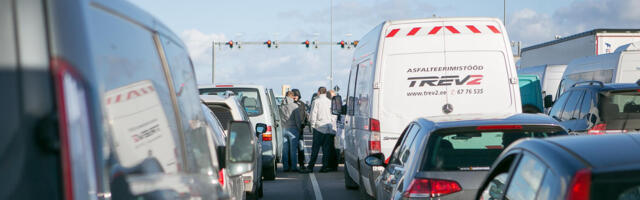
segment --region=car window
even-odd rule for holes
[[[372,86],[374,71],[374,66],[369,63],[369,60],[366,60],[358,64],[358,71],[356,87],[355,94],[355,102],[354,106],[357,116],[370,116],[370,108],[369,110],[372,94],[373,94],[372,90]]]
[[[402,151],[402,147],[407,140],[408,136],[409,136],[409,132],[411,132],[413,127],[416,125],[412,123],[407,126],[397,143],[392,153],[391,154],[390,163],[396,164],[400,164],[399,155],[400,157]]]
[[[99,39],[92,42],[91,49],[95,66],[97,77],[103,85],[96,89],[104,91],[102,103],[107,117],[104,125],[110,130],[105,137],[117,144],[114,149],[119,165],[123,167],[133,167],[145,159],[151,157],[156,158],[161,164],[165,173],[175,173],[184,170],[183,148],[181,144],[181,137],[169,88],[153,33],[144,28],[106,12],[94,12],[90,18],[93,25],[90,30],[90,35]]]
[[[235,95],[236,99],[238,99],[244,108],[247,114],[251,117],[258,116],[262,115],[263,111],[261,99],[259,90],[254,88],[204,88],[200,90],[200,95],[216,95],[224,97],[228,95],[230,91]]]
[[[560,191],[564,191],[564,187],[561,183],[560,179],[554,172],[549,169],[547,169],[545,173],[544,178],[538,192],[536,199],[539,200],[545,200],[558,199],[560,196]]]
[[[512,143],[521,138],[542,138],[568,134],[560,126],[546,126],[540,125],[538,126],[523,126],[519,129],[507,130],[496,130],[478,131],[476,127],[462,127],[450,128],[436,131],[430,135],[427,151],[423,156],[427,156],[422,166],[422,171],[460,171],[489,170],[489,168],[501,152]]]
[[[228,107],[216,104],[209,104],[208,106],[213,112],[216,117],[220,122],[224,131],[228,130],[229,123],[234,120],[231,111]]]
[[[415,124],[409,132],[405,141],[401,148],[401,156],[400,154],[401,163],[404,165],[407,161],[411,154],[411,148],[414,143],[416,137],[419,133],[421,128],[418,124]]]
[[[590,90],[586,90],[585,93],[584,97],[583,97],[579,114],[578,119],[587,119],[588,115],[595,104],[594,92]]]
[[[493,178],[485,188],[481,194],[481,199],[493,200],[494,199],[501,199],[503,196],[505,192],[506,186],[506,182],[508,177],[508,173],[505,172],[498,175]]]
[[[618,196],[618,200],[635,200],[640,199],[640,186],[634,186],[636,187],[632,187],[624,191]]]
[[[214,114],[206,105],[201,105],[202,109],[204,113],[204,115],[208,125],[211,127],[212,135],[215,139],[214,138],[214,143],[218,146],[225,146],[225,135],[223,130],[222,127],[219,122],[216,118]]]
[[[185,48],[178,43],[165,37],[161,37],[162,42],[169,68],[180,115],[181,125],[184,135],[184,142],[186,146],[187,160],[189,163],[189,171],[207,174],[218,170],[212,169],[213,163],[210,156],[211,152],[207,143],[206,123],[202,109],[197,87],[195,75],[189,55]]]
[[[611,83],[613,78],[613,69],[608,69],[610,70],[604,70],[596,71],[593,75],[593,80],[598,81],[600,81],[604,83]]]
[[[599,106],[600,116],[606,125],[606,130],[635,130],[640,129],[640,91],[636,90],[627,90],[625,91],[616,91],[604,95],[600,98],[601,102]]]
[[[564,121],[568,120],[572,120],[573,118],[574,113],[579,106],[579,104],[584,93],[584,90],[574,90],[565,105],[561,115],[561,120]]]
[[[350,115],[354,115],[355,91],[355,83],[357,79],[357,76],[356,78],[358,68],[353,66],[350,72],[349,82],[347,94],[348,95],[347,104],[347,114]]]
[[[543,163],[533,156],[529,154],[525,153],[518,164],[507,190],[506,197],[507,199],[530,200],[535,199],[537,191],[539,189],[544,176],[544,174],[547,168]]]
[[[549,113],[550,116],[558,120],[560,120],[560,115],[563,108],[565,104],[572,92],[570,91],[571,92],[566,92],[559,97],[554,104],[551,109]]]

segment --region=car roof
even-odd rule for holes
[[[227,97],[223,97],[218,95],[200,95],[201,100],[205,102],[206,103],[224,103],[230,106],[236,104],[239,106],[240,104],[237,99],[232,96]]]
[[[640,85],[635,83],[613,83],[605,84],[601,87],[600,85],[596,83],[597,84],[591,84],[579,85],[575,87],[570,88],[570,89],[577,88],[597,88],[598,90],[603,92],[615,90],[634,89],[640,89]]]
[[[640,151],[640,134],[637,134],[617,134],[601,135],[579,136],[556,137],[544,139],[547,141],[557,145],[579,157],[590,165],[595,169],[600,169],[635,164],[640,163],[640,156],[631,156]]]
[[[199,89],[208,88],[253,88],[261,90],[265,89],[264,86],[260,85],[250,85],[232,84],[220,84],[212,85],[208,84],[210,85],[199,85],[198,87]]]
[[[423,118],[418,119],[418,123],[433,124],[438,128],[446,128],[463,127],[483,125],[508,125],[512,124],[525,125],[546,125],[561,126],[558,122],[549,116],[542,114],[528,114],[521,113],[517,114],[489,115],[484,115],[480,114],[476,115],[461,115],[447,116]]]
[[[425,18],[415,19],[397,20],[387,21],[387,23],[392,25],[397,24],[410,24],[415,23],[434,22],[443,22],[470,21],[491,21],[500,22],[497,18],[481,17],[449,17],[443,18],[437,17],[439,18]]]

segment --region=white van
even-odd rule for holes
[[[400,134],[410,121],[419,117],[496,113],[521,113],[521,103],[517,75],[508,36],[504,27],[498,19],[488,18],[433,18],[411,20],[387,21],[374,28],[361,39],[354,53],[349,79],[345,125],[345,183],[347,188],[355,188],[359,186],[362,195],[371,196],[376,193],[372,185],[382,169],[372,168],[364,163],[364,158],[371,153],[383,152],[387,157],[392,150]]]
[[[567,67],[563,75],[556,97],[558,96],[578,82],[585,81],[600,81],[604,83],[635,83],[640,76],[640,42],[636,42],[621,46],[612,53],[594,56],[590,56],[573,60]]]
[[[559,85],[562,78],[563,74],[567,67],[567,65],[552,65],[548,64],[546,65],[542,65],[524,68],[518,69],[517,71],[518,75],[536,75],[540,80],[542,91],[542,97],[551,96],[546,98],[556,99],[555,96],[558,90]]]

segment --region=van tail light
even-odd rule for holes
[[[218,180],[220,184],[220,185],[224,186],[224,169],[220,169],[218,173]]]
[[[568,200],[589,200],[590,196],[591,176],[591,171],[588,169],[582,169],[575,173],[570,185],[569,190],[567,197]]]
[[[272,126],[267,126],[267,128],[266,132],[262,134],[262,141],[272,141]]]
[[[369,128],[370,128],[369,130],[373,132],[380,132],[380,124],[379,120],[372,118],[370,118],[369,123]]]
[[[598,135],[605,134],[606,130],[606,124],[602,123],[603,124],[598,124],[594,126],[589,130],[588,129],[588,134],[591,135]]]
[[[381,143],[380,128],[380,124],[379,120],[372,118],[370,118],[369,123],[369,129],[371,132],[369,140],[369,146],[368,144],[369,149],[369,153],[373,154],[374,153],[380,153],[381,151]]]
[[[97,192],[97,184],[91,135],[89,108],[87,97],[86,87],[80,76],[72,67],[72,66],[63,59],[55,58],[50,61],[51,72],[53,77],[57,110],[59,121],[60,147],[64,198],[68,200],[75,199],[85,199],[89,198],[88,194]]]
[[[407,190],[403,193],[403,197],[408,198],[417,198],[434,197],[438,197],[458,192],[462,190],[461,186],[457,182],[448,180],[429,179],[419,178],[415,178],[410,184]]]

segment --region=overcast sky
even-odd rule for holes
[[[372,28],[386,20],[392,20],[413,18],[477,16],[503,18],[503,0],[433,0],[429,1],[407,0],[334,0],[332,6],[329,0],[320,1],[288,0],[269,1],[257,0],[216,1],[208,0],[190,0],[186,1],[164,0],[132,0],[130,1],[158,18],[180,36],[188,47],[193,60],[199,84],[211,84],[211,41],[260,41],[273,40],[301,42],[307,40],[329,41],[330,29],[330,8],[333,7],[333,42],[344,40],[350,41],[359,39]],[[640,0],[518,0],[507,2],[507,14],[506,25],[511,41],[522,41],[524,47],[554,39],[555,35],[566,36],[596,28],[640,28]],[[245,45],[241,49],[224,47],[216,49],[216,84],[261,84],[279,93],[282,84],[288,84],[295,88],[300,88],[306,101],[318,86],[329,86],[329,47],[323,46],[317,49],[311,48],[307,49],[302,45],[282,45],[279,49]],[[350,63],[353,50],[333,46],[334,84],[346,90]]]

